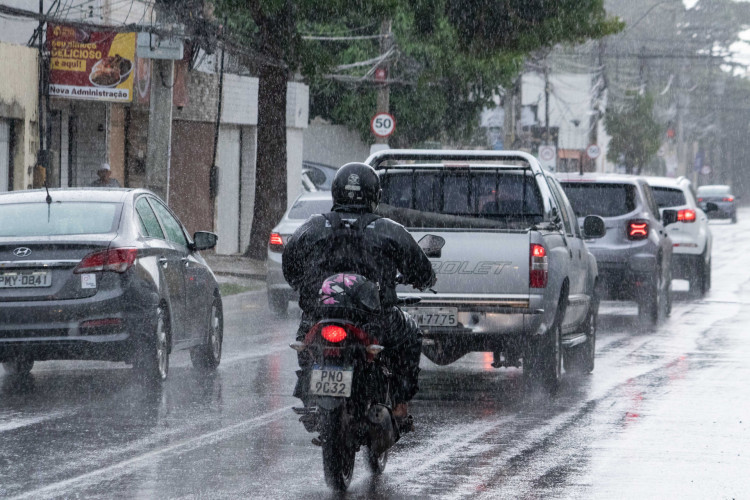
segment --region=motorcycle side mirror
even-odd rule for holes
[[[433,257],[437,258],[441,257],[441,251],[445,243],[445,239],[439,236],[428,234],[419,239],[418,245],[423,250],[427,257]]]

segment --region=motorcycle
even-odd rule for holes
[[[322,285],[319,297],[320,318],[302,340],[289,345],[307,359],[309,367],[299,371],[295,395],[303,399],[306,406],[294,409],[308,432],[320,434],[311,441],[322,448],[323,466],[326,483],[333,489],[342,491],[347,489],[352,479],[356,452],[366,446],[366,461],[372,473],[379,474],[385,469],[390,449],[411,426],[410,418],[397,421],[392,412],[393,382],[387,354],[383,354],[384,348],[367,328],[368,319],[380,310],[379,286],[359,274],[340,273],[327,278]],[[418,242],[429,256],[437,256],[445,241],[439,237],[428,235]],[[411,305],[419,302],[420,298],[399,298],[399,305]]]

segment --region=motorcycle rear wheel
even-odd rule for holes
[[[346,437],[349,431],[346,419],[345,408],[340,408],[333,411],[321,413],[322,454],[325,479],[328,486],[337,491],[346,491],[352,479],[355,460],[355,449],[348,444]]]

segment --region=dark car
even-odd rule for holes
[[[709,218],[718,218],[731,219],[731,223],[737,223],[737,217],[736,198],[732,193],[731,187],[727,185],[704,185],[697,188],[697,201],[706,212]],[[715,207],[711,206],[712,210],[707,210],[708,203],[713,203]]]
[[[6,371],[13,374],[28,373],[36,360],[72,359],[122,361],[133,364],[138,374],[150,380],[163,381],[167,378],[170,351],[189,348],[193,365],[212,370],[220,363],[223,330],[222,303],[216,279],[198,251],[215,246],[217,239],[214,233],[196,232],[192,239],[163,201],[148,190],[104,189],[89,188],[45,191],[34,190],[0,194],[0,359]]]
[[[664,222],[650,187],[643,178],[623,175],[602,175],[590,174],[583,176],[570,174],[559,178],[581,225],[586,215],[597,215],[605,219],[606,235],[598,240],[587,240],[587,246],[596,258],[600,277],[599,287],[601,299],[632,300],[637,302],[640,317],[654,324],[662,316],[667,315],[671,308],[671,265],[673,245],[665,229],[667,222],[676,222],[677,215],[675,210],[666,210]]]

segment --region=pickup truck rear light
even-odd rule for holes
[[[547,286],[548,278],[548,258],[546,254],[546,250],[542,245],[536,244],[530,244],[530,251],[529,284],[530,288],[544,288]]]
[[[103,251],[91,253],[84,257],[74,270],[74,274],[88,273],[105,271],[123,273],[129,269],[135,262],[137,255],[137,248],[113,248]]]
[[[627,235],[629,240],[635,241],[647,239],[649,234],[649,226],[648,221],[644,220],[632,220],[628,222],[627,231]]]
[[[696,212],[691,209],[684,209],[678,211],[678,216],[677,220],[680,222],[690,223],[695,222],[696,218]]]
[[[733,196],[723,197],[722,201],[727,202],[732,202],[734,201],[734,197]]]
[[[283,239],[281,235],[277,233],[271,233],[269,240],[269,250],[276,253],[282,253],[284,248],[284,243]]]

